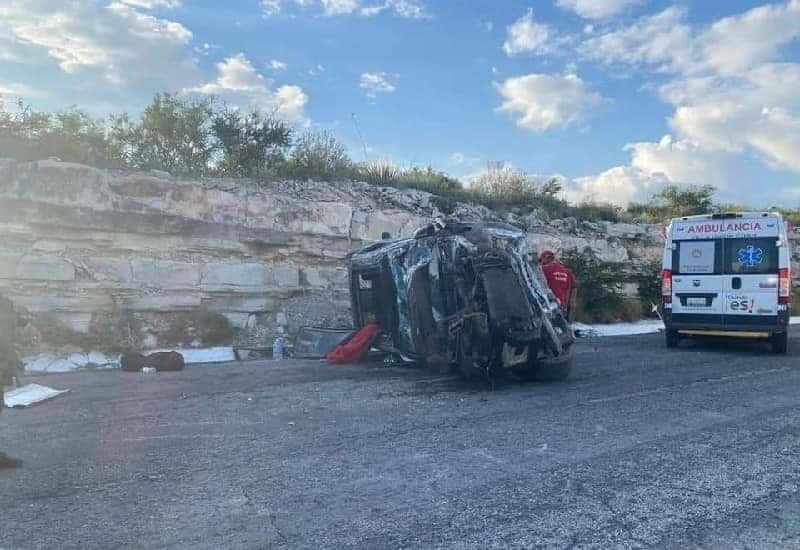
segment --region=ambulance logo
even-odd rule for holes
[[[761,265],[764,259],[764,254],[763,249],[751,245],[749,245],[739,250],[737,260],[741,265],[749,267],[755,267]]]

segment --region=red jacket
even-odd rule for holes
[[[568,307],[572,292],[577,286],[577,281],[572,271],[558,261],[553,261],[548,264],[542,266],[548,285],[563,307]]]

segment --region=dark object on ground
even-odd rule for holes
[[[2,452],[0,452],[0,469],[6,469],[17,468],[22,466],[22,461],[9,456]]]
[[[348,364],[357,363],[363,361],[366,357],[372,344],[376,339],[380,331],[380,326],[376,323],[368,323],[350,337],[335,347],[329,352],[325,356],[328,363],[333,364]]]
[[[181,371],[185,365],[184,357],[179,353],[174,351],[168,352],[157,352],[147,356],[147,366],[155,369],[160,372]]]
[[[557,301],[549,290],[540,266],[528,260],[531,251],[527,248],[523,231],[507,224],[489,223],[442,222],[438,220],[416,231],[414,238],[374,243],[351,255],[350,276],[351,301],[355,327],[375,321],[390,338],[393,350],[437,370],[443,366],[455,368],[466,378],[480,377],[490,379],[503,372],[542,371],[537,378],[563,379],[568,376],[573,362],[570,350],[576,339]]]
[[[299,331],[295,339],[293,353],[294,358],[322,358],[331,350],[354,333],[353,329],[335,329],[312,327],[302,327]]]
[[[139,353],[126,353],[122,355],[121,362],[121,367],[123,371],[130,372],[136,372],[140,371],[144,368],[154,368],[160,372],[179,371],[183,369],[185,365],[184,357],[178,352],[171,351],[169,352],[156,352],[146,356]]]
[[[146,357],[139,353],[124,353],[121,357],[120,363],[123,371],[130,372],[137,372],[146,366]]]

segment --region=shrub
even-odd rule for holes
[[[212,129],[213,103],[211,99],[199,99],[185,100],[171,94],[165,93],[156,95],[151,103],[146,107],[137,123],[132,123],[126,114],[112,117],[111,137],[127,164],[133,168],[164,170],[174,174],[203,175],[208,172],[214,149],[212,139]]]
[[[641,317],[653,317],[653,305],[658,306],[661,302],[661,272],[662,266],[660,261],[653,261],[645,264],[635,278],[637,286],[637,292],[641,306]]]
[[[714,209],[713,195],[716,189],[711,185],[682,187],[672,185],[663,188],[659,193],[655,194],[648,203],[631,203],[627,210],[629,214],[640,221],[656,223],[670,218],[708,213]]]
[[[226,108],[214,114],[212,122],[212,131],[218,153],[220,157],[214,168],[217,173],[228,176],[255,178],[260,177],[286,161],[287,151],[291,143],[292,130],[286,122],[254,110],[243,116],[238,110]]]
[[[378,161],[376,162],[371,162],[358,165],[356,171],[356,177],[372,185],[388,187],[394,187],[398,186],[400,173],[400,169],[394,164],[388,161]]]
[[[578,295],[577,317],[579,321],[595,323],[605,323],[622,320],[630,320],[631,314],[630,304],[623,294],[622,287],[624,280],[624,274],[621,266],[617,264],[601,261],[593,250],[587,247],[583,251],[573,248],[562,253],[562,262],[573,271],[579,284]]]
[[[491,207],[501,209],[517,208],[528,211],[537,208],[550,211],[566,206],[566,202],[557,197],[562,189],[560,182],[556,179],[542,180],[534,178],[521,171],[517,171],[506,165],[493,165],[472,182],[470,189],[481,202]]]
[[[298,178],[315,180],[336,179],[346,178],[352,176],[352,162],[345,147],[328,131],[308,131],[300,136],[295,144],[286,167],[287,175]]]
[[[110,141],[108,140],[102,120],[95,120],[84,111],[73,109],[52,114],[34,111],[30,106],[19,101],[10,108],[0,102],[0,155],[25,160],[38,160],[54,157],[67,162],[75,162],[104,167],[115,166],[119,164]]]

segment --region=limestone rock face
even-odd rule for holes
[[[346,254],[378,238],[386,231],[393,237],[410,236],[417,227],[441,215],[438,198],[422,191],[381,188],[358,182],[279,182],[267,184],[219,179],[191,181],[161,172],[136,173],[104,170],[55,161],[21,162],[0,158],[0,293],[11,298],[18,307],[63,325],[59,338],[42,329],[42,351],[95,346],[121,350],[132,346],[201,345],[209,335],[226,333],[220,325],[231,324],[240,343],[268,348],[280,325],[290,333],[303,325],[347,326],[350,320]],[[532,249],[592,248],[604,261],[632,263],[660,257],[661,240],[657,228],[627,224],[585,224],[573,219],[548,222],[530,214],[519,222],[528,229]],[[481,206],[457,204],[449,211],[465,220],[501,220],[495,213]],[[201,319],[209,326],[193,327],[191,319]]]

